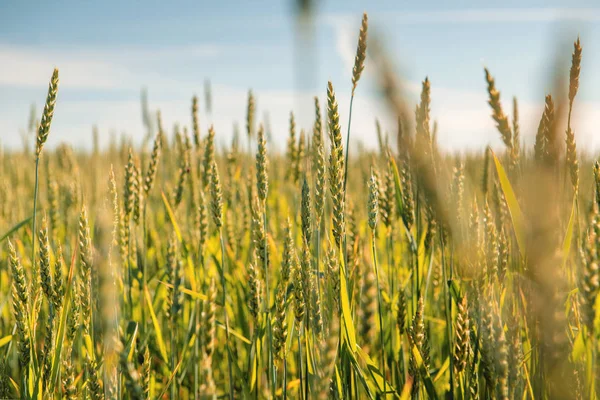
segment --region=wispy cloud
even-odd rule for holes
[[[502,147],[502,143],[495,127],[487,101],[487,94],[482,84],[482,91],[465,90],[434,85],[432,89],[432,119],[437,121],[439,125],[438,139],[441,146],[451,150],[478,149],[488,145]],[[492,9],[488,10],[465,10],[441,12],[409,12],[405,13],[393,12],[385,15],[375,14],[373,19],[390,20],[400,23],[422,22],[427,23],[458,22],[521,22],[567,20],[600,20],[600,9],[573,10],[569,9]],[[356,38],[361,15],[347,16],[338,16],[326,20],[334,32],[336,53],[342,62],[343,73],[347,74],[353,67],[356,48]],[[595,139],[594,124],[600,123],[600,113],[595,102],[583,101],[577,103],[573,124],[580,146],[600,147],[600,139]],[[543,107],[543,101],[520,101],[519,108],[522,139],[530,146],[533,142]],[[400,79],[410,101],[417,102],[421,89],[421,82]],[[359,112],[357,118],[382,118],[390,132],[395,135],[395,128],[393,119],[380,114],[384,107],[376,107],[378,115],[366,115]],[[506,111],[510,113],[512,103],[510,93],[503,93]],[[372,72],[367,63],[364,76],[373,83]],[[372,132],[370,121],[362,121],[362,127]],[[371,143],[366,136],[358,134],[357,137]],[[372,98],[368,103],[373,104]]]
[[[600,22],[600,8],[487,8],[485,9],[471,9],[428,11],[411,11],[401,12],[395,11],[383,13],[370,13],[370,17],[385,22],[392,22],[396,24],[419,24],[464,23],[507,23],[568,21],[585,22]],[[320,17],[320,22],[326,24],[336,24],[340,22],[350,22],[358,20],[360,16],[345,14],[328,14]]]
[[[202,86],[203,76],[196,76],[158,73],[154,67],[157,62],[188,62],[192,65],[202,65],[202,60],[214,60],[225,55],[240,54],[240,47],[215,45],[181,46],[158,48],[137,47],[93,48],[60,47],[49,49],[0,44],[0,64],[6,72],[0,75],[0,85],[16,88],[39,87],[42,97],[52,68],[59,65],[61,72],[61,90],[80,89],[89,95],[86,101],[60,98],[53,124],[50,145],[65,141],[79,147],[88,147],[91,124],[97,124],[103,134],[104,145],[108,142],[108,132],[127,132],[139,141],[144,136],[137,94],[141,86],[150,85],[151,109],[161,109],[166,127],[171,128],[175,122],[189,126],[189,97]],[[482,148],[487,145],[501,146],[501,142],[493,124],[483,85],[481,91],[470,91],[438,86],[434,83],[432,90],[432,116],[439,124],[439,141],[441,146],[454,150]],[[371,19],[388,18],[398,23],[421,23],[511,21],[600,20],[600,9],[573,10],[557,9],[504,9],[374,14]],[[282,149],[287,137],[289,112],[295,109],[299,126],[309,129],[312,123],[312,93],[295,92],[289,88],[277,90],[256,90],[259,118],[268,110],[275,142]],[[385,114],[385,104],[370,90],[373,72],[367,63],[354,106],[352,128],[352,139],[374,147],[374,120],[380,119],[385,130],[393,137],[396,131],[395,117]],[[349,99],[348,87],[355,54],[360,16],[338,16],[325,17],[334,33],[334,48],[342,63],[336,82],[341,120],[346,124]],[[205,130],[210,122],[214,124],[221,142],[226,143],[231,137],[233,121],[239,121],[242,128],[245,115],[247,88],[214,84],[214,114],[202,116],[202,125]],[[0,96],[0,135],[3,143],[12,146],[20,146],[19,130],[26,122],[30,98],[18,105],[13,99]],[[600,147],[600,139],[595,139],[594,130],[600,123],[600,103],[577,101],[574,126],[580,147]],[[522,135],[531,143],[542,111],[543,103],[522,101],[520,105]],[[420,81],[402,81],[410,98],[416,102],[420,91]],[[128,94],[117,99],[97,96],[99,91],[109,92],[118,90],[129,90]],[[505,107],[510,111],[510,93],[502,92]]]

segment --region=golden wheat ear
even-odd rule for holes
[[[496,123],[496,126],[501,135],[503,141],[507,148],[511,149],[513,145],[512,142],[512,134],[508,119],[503,110],[500,100],[500,93],[496,88],[494,79],[487,68],[484,68],[486,83],[487,81],[487,89],[489,97],[488,103],[493,110],[492,117]]]
[[[363,13],[357,48],[353,70],[352,79],[352,95],[354,95],[355,90],[360,79],[362,73],[364,69],[364,64],[366,56],[367,45],[367,41],[368,19],[367,13]]]

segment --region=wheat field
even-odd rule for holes
[[[190,124],[170,129],[163,125],[160,112],[146,115],[148,131],[141,147],[125,141],[100,150],[95,130],[92,151],[78,151],[66,144],[52,143],[52,116],[60,111],[59,69],[53,71],[42,115],[31,120],[35,151],[11,149],[0,156],[0,398],[137,399],[316,399],[596,399],[600,322],[596,311],[600,281],[600,164],[578,154],[571,117],[578,91],[582,49],[579,39],[574,42],[570,71],[546,98],[533,147],[524,146],[520,130],[517,99],[502,98],[491,71],[483,70],[491,113],[504,147],[466,154],[445,152],[436,145],[437,125],[430,119],[431,83],[426,77],[417,107],[407,100],[382,46],[368,40],[368,20],[365,14],[359,31],[355,63],[347,78],[352,80],[351,109],[365,64],[377,72],[379,87],[398,122],[397,132],[384,133],[378,124],[372,129],[380,148],[349,153],[351,120],[341,121],[333,82],[314,98],[314,125],[299,127],[291,111],[286,152],[273,151],[269,129],[256,117],[254,94],[249,92],[245,127],[225,149],[216,146],[219,133],[199,118],[199,98],[190,99]]]

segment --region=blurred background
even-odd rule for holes
[[[33,103],[36,117],[41,112],[53,66],[60,68],[61,82],[57,108],[48,147],[65,140],[77,148],[92,148],[92,125],[97,125],[102,147],[126,133],[139,144],[146,135],[141,104],[146,101],[151,112],[160,109],[169,132],[176,122],[189,127],[192,95],[200,96],[202,130],[214,123],[219,143],[229,143],[236,120],[243,130],[248,89],[253,90],[257,103],[257,117],[268,120],[273,144],[282,150],[287,137],[289,113],[293,109],[300,127],[312,127],[313,115],[312,96],[325,97],[327,80],[332,80],[338,94],[342,121],[346,121],[355,51],[362,12],[369,12],[369,31],[377,33],[391,53],[408,94],[417,99],[421,81],[428,75],[432,83],[432,118],[439,123],[438,144],[450,150],[481,150],[487,145],[502,145],[489,112],[483,66],[490,68],[508,111],[513,95],[519,98],[523,139],[531,145],[543,107],[544,96],[551,88],[556,56],[568,67],[574,39],[580,35],[584,51],[580,88],[574,109],[574,128],[581,151],[600,148],[600,74],[595,73],[600,65],[600,5],[594,0],[501,1],[490,8],[490,2],[478,1],[325,1],[319,2],[261,1],[125,2],[110,0],[102,2],[4,2],[0,7],[0,144],[6,148],[20,148]],[[352,138],[367,147],[376,147],[375,117],[393,137],[396,124],[386,112],[371,75],[369,59],[354,103]],[[208,85],[211,99],[205,97]]]

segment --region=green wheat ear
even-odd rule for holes
[[[266,144],[266,140],[263,125],[261,124],[258,130],[258,151],[256,157],[257,190],[258,196],[262,203],[264,204],[266,200],[268,192],[268,164]]]
[[[313,163],[312,165],[315,182],[315,194],[314,192],[315,210],[316,226],[320,228],[320,223],[323,215],[326,191],[325,184],[325,162],[324,143],[322,129],[322,120],[321,111],[318,98],[314,97],[315,111],[315,120],[313,128],[312,148],[313,152]]]
[[[377,180],[372,172],[369,182],[369,187],[368,210],[368,222],[369,226],[373,231],[376,228],[379,210],[379,190]]]
[[[246,126],[248,138],[254,138],[254,134],[255,106],[255,102],[252,90],[249,90],[248,94],[247,115],[246,122]]]
[[[39,158],[43,147],[48,137],[55,107],[59,81],[59,72],[57,68],[55,68],[52,75],[49,85],[48,93],[41,120],[38,129],[36,151],[36,156]]]
[[[310,190],[306,179],[303,180],[301,199],[301,221],[303,238],[307,243],[311,243],[312,235],[312,207],[310,195]]]
[[[144,193],[147,198],[149,193],[153,186],[156,177],[161,151],[162,144],[161,143],[161,132],[159,131],[156,136],[154,140],[153,147],[146,175],[144,179]]]
[[[192,101],[191,113],[192,115],[192,130],[194,142],[196,149],[199,149],[201,145],[201,137],[199,117],[199,102],[197,96],[193,96]]]
[[[287,324],[287,315],[286,290],[287,284],[280,282],[277,289],[276,296],[276,301],[275,308],[276,306],[275,319],[273,329],[273,345],[274,357],[280,361],[284,360],[286,342],[288,333]]]
[[[9,261],[11,270],[12,286],[12,298],[13,310],[17,326],[18,340],[18,349],[19,363],[22,368],[27,368],[31,359],[30,355],[31,341],[30,329],[28,324],[29,314],[29,288],[26,279],[25,271],[18,256],[15,248],[10,240],[8,241],[9,251]]]
[[[218,172],[217,166],[215,161],[213,159],[210,169],[210,174],[211,180],[210,184],[211,200],[211,209],[214,223],[218,230],[221,228],[223,223],[222,219],[223,217],[223,208],[222,189]]]
[[[329,183],[333,206],[333,218],[332,231],[337,247],[341,248],[345,229],[345,202],[344,179],[344,157],[341,131],[339,121],[338,105],[332,83],[329,82],[327,91],[328,105],[329,131],[331,143],[331,147],[329,161]]]
[[[256,261],[257,259],[255,250],[252,258],[248,264],[248,285],[249,289],[248,294],[248,306],[251,316],[256,320],[259,311],[259,307],[261,303],[261,283],[256,266]]]

